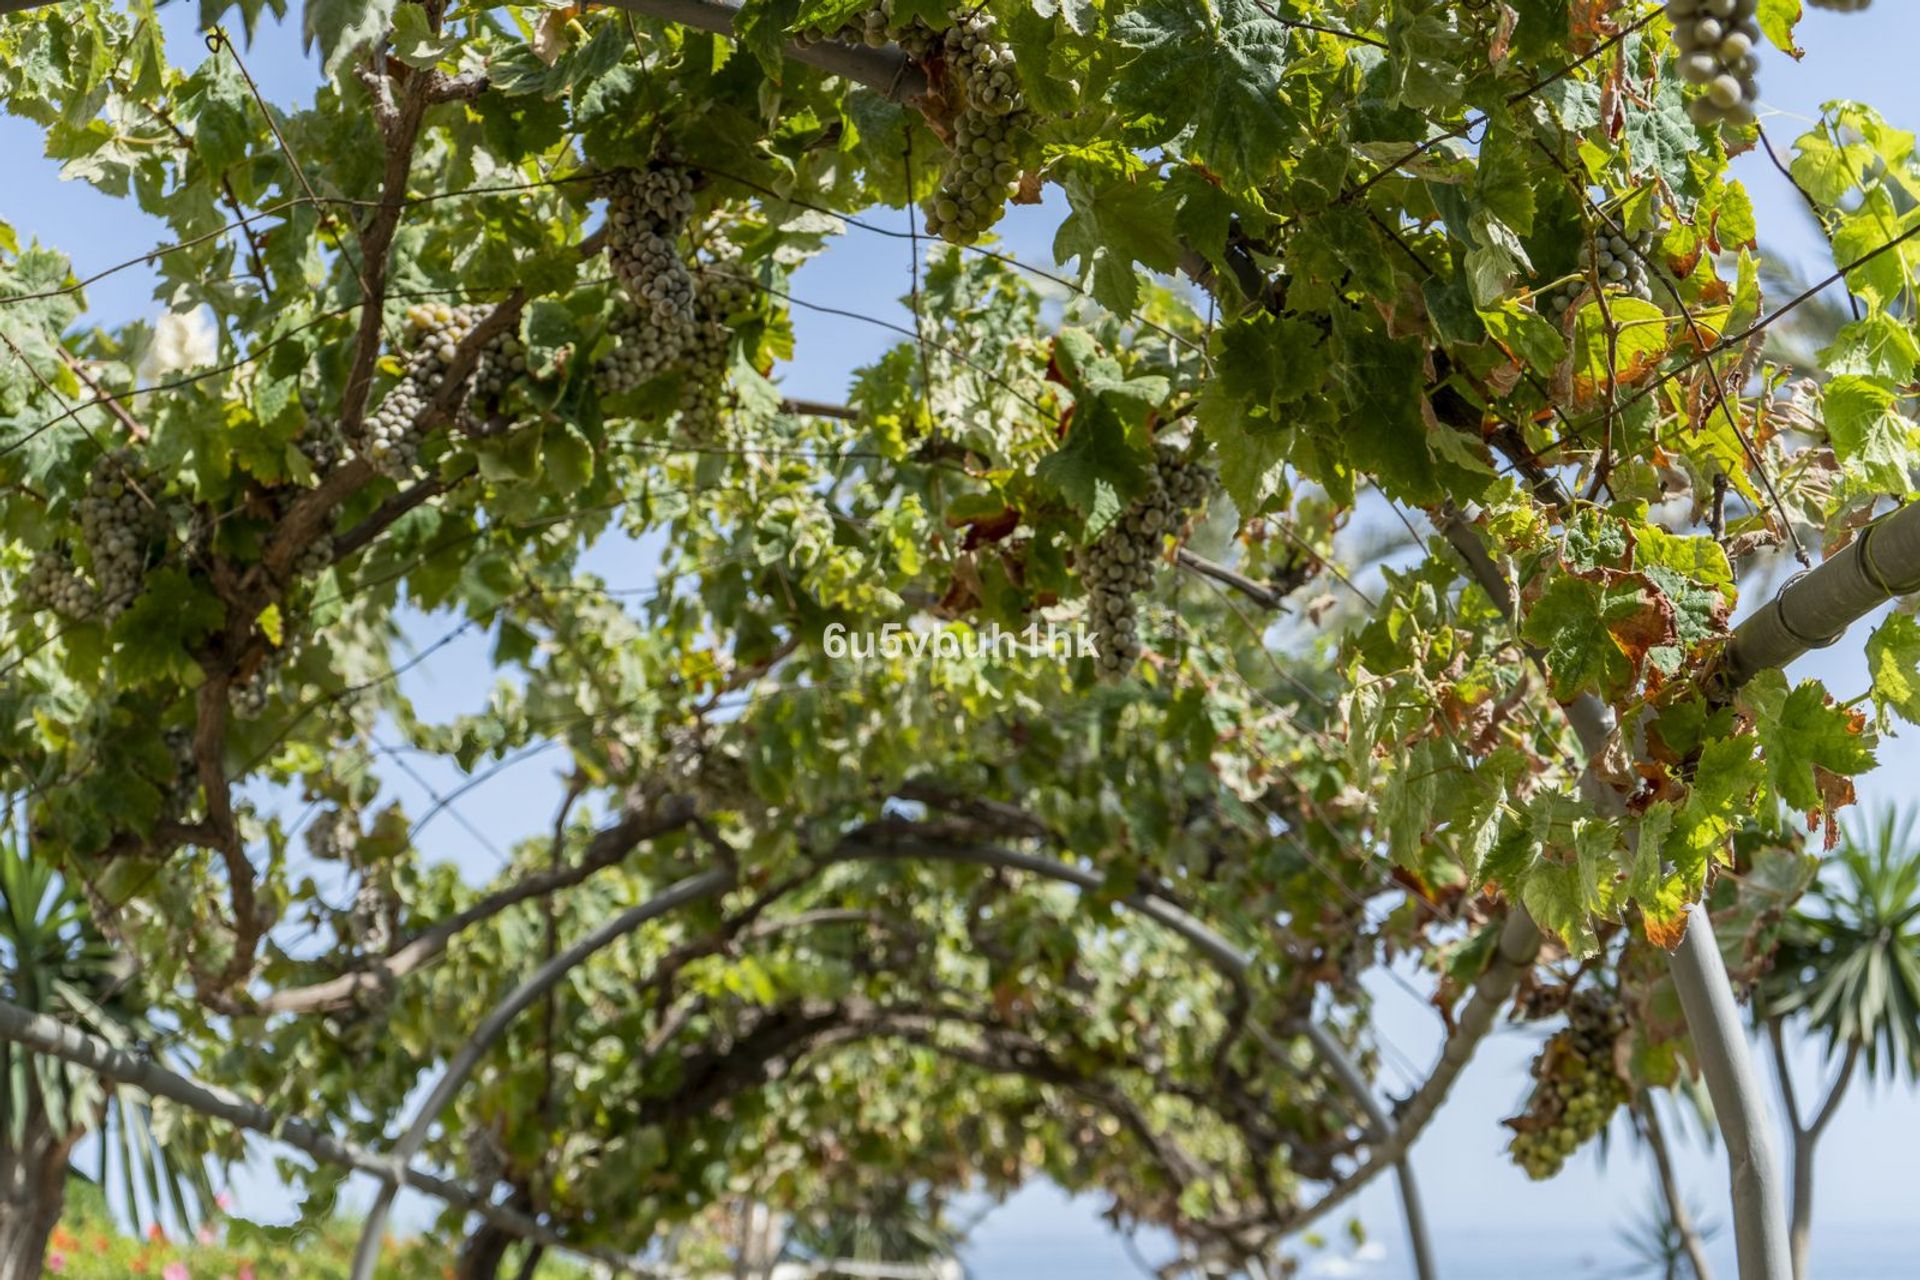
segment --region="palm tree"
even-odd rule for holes
[[[973,1224],[956,1222],[938,1197],[906,1187],[879,1192],[854,1205],[792,1222],[780,1253],[784,1259],[806,1264],[822,1277],[844,1274],[843,1265],[884,1264],[905,1268],[924,1267],[930,1275],[951,1266]]]
[[[1872,829],[1848,828],[1839,852],[1784,926],[1773,970],[1763,982],[1755,1004],[1769,1037],[1792,1138],[1793,1173],[1792,1252],[1796,1280],[1805,1280],[1811,1224],[1814,1150],[1863,1060],[1869,1078],[1914,1077],[1920,1048],[1920,849],[1913,812],[1887,812]],[[1809,1118],[1801,1109],[1790,1072],[1785,1035],[1789,1021],[1804,1021],[1804,1031],[1823,1037],[1826,1059],[1839,1062],[1831,1084]]]
[[[1707,1222],[1696,1228],[1690,1224],[1701,1220],[1697,1208],[1681,1206],[1690,1225],[1675,1222],[1673,1201],[1656,1191],[1644,1214],[1619,1231],[1619,1238],[1633,1256],[1633,1261],[1620,1271],[1611,1274],[1619,1278],[1657,1276],[1664,1280],[1706,1280],[1701,1272],[1702,1242],[1717,1233],[1717,1227]]]
[[[100,1134],[96,1176],[103,1188],[117,1169],[128,1213],[137,1213],[143,1200],[155,1217],[169,1208],[183,1224],[213,1203],[204,1159],[176,1135],[164,1141],[156,1131],[148,1097],[136,1089],[108,1084],[73,1065],[0,1041],[0,1280],[23,1280],[40,1275],[47,1241],[62,1211],[73,1151],[88,1134]],[[158,1039],[134,992],[132,966],[101,937],[82,899],[53,868],[37,861],[9,839],[0,838],[0,997],[26,1010],[60,1019],[120,1047],[151,1045]]]

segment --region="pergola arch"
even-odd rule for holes
[[[733,869],[721,865],[682,879],[643,902],[608,919],[540,965],[492,1008],[438,1075],[386,1156],[389,1172],[365,1219],[351,1274],[354,1280],[372,1280],[385,1225],[405,1170],[421,1153],[435,1124],[487,1054],[518,1017],[556,987],[570,972],[619,940],[681,908],[719,896],[740,883]],[[781,891],[790,893],[832,865],[903,861],[963,863],[1025,872],[1086,891],[1099,892],[1108,883],[1102,873],[1056,859],[990,844],[930,838],[911,823],[885,822],[842,841]],[[1152,890],[1136,890],[1119,901],[1182,940],[1244,996],[1253,962],[1250,956],[1182,906]],[[1370,1095],[1359,1100],[1369,1134],[1379,1140],[1384,1116]],[[1345,1056],[1336,1040],[1324,1033],[1308,1038],[1316,1054]],[[1413,1196],[1414,1221],[1418,1221],[1417,1198],[1402,1150],[1392,1161],[1401,1167],[1402,1194]],[[1365,1081],[1349,1061],[1333,1070],[1337,1082],[1346,1089]],[[1322,1211],[1318,1201],[1288,1226],[1295,1229]],[[1269,1053],[1278,1047],[1263,1029],[1258,1040]],[[1389,1123],[1384,1136],[1395,1134]]]

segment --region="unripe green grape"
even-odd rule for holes
[[[1675,70],[1686,83],[1702,86],[1704,93],[1688,103],[1689,116],[1699,124],[1750,122],[1757,93],[1754,77],[1759,63],[1753,52],[1759,33],[1754,17],[1758,0],[1668,0],[1665,11],[1674,28],[1675,44],[1680,51]]]

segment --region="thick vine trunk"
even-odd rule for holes
[[[37,1116],[29,1119],[19,1144],[0,1140],[0,1280],[34,1280],[41,1275],[49,1238],[62,1213],[69,1155],[74,1141],[55,1136]]]
[[[462,1244],[455,1261],[454,1280],[496,1280],[508,1249],[515,1242],[515,1236],[490,1223],[482,1223]]]

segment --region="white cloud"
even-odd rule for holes
[[[150,385],[171,375],[212,364],[217,356],[217,339],[213,324],[204,311],[198,309],[191,312],[169,312],[159,318],[137,368],[138,380],[144,385]]]

